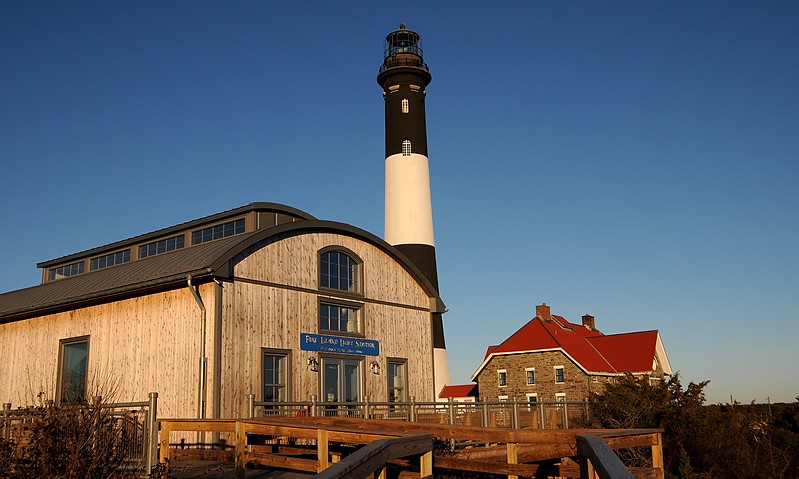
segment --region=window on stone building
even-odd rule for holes
[[[565,403],[566,401],[566,394],[564,393],[557,393],[555,394],[555,398],[556,404],[557,402],[559,406]]]
[[[555,366],[554,368],[555,378],[555,382],[558,383],[564,383],[565,381],[564,368],[563,366]]]
[[[504,370],[498,370],[498,385],[499,387],[503,387],[507,386],[507,374],[506,370],[502,369]]]
[[[534,410],[537,406],[537,393],[527,393],[526,396],[529,410]]]
[[[534,385],[535,383],[535,368],[527,368],[525,369],[526,373],[526,381],[527,385]]]

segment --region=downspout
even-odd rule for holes
[[[198,418],[202,420],[205,416],[204,402],[206,383],[206,359],[205,355],[206,331],[206,309],[200,296],[196,289],[192,283],[192,276],[188,274],[187,279],[188,288],[194,297],[201,311],[202,331],[201,335],[200,356],[198,394]]]

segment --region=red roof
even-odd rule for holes
[[[447,398],[451,397],[455,398],[476,397],[477,395],[477,384],[465,384],[463,385],[449,385],[444,387],[439,395],[439,398]]]
[[[537,316],[530,321],[499,345],[488,349],[483,366],[492,355],[549,350],[562,350],[586,371],[598,373],[615,373],[651,371],[653,362],[657,352],[658,331],[650,331],[610,335],[606,335],[595,329],[589,329],[581,325],[571,323],[563,317],[552,315],[552,320],[544,320]]]

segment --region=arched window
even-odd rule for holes
[[[338,250],[324,251],[320,257],[320,287],[334,289],[356,293],[360,293],[359,274],[359,261],[345,253]]]
[[[407,139],[402,141],[402,155],[405,156],[410,156],[411,154],[411,141]]]
[[[402,113],[409,113],[409,102],[408,98],[402,98],[401,103],[401,109]]]

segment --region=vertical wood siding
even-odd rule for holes
[[[163,417],[196,417],[201,325],[199,308],[187,287],[175,290],[0,325],[0,335],[3,339],[4,360],[0,362],[0,402],[10,402],[15,405],[35,404],[40,393],[47,399],[55,398],[60,339],[89,336],[88,368],[90,397],[98,393],[115,401],[146,401],[149,391],[159,392],[159,414]],[[209,311],[213,311],[212,284],[203,287],[203,299]]]
[[[318,251],[329,246],[341,246],[357,254],[363,262],[363,307],[361,311],[365,338],[380,340],[380,358],[366,357],[363,363],[364,393],[375,401],[385,401],[387,397],[386,357],[406,358],[408,362],[409,393],[421,401],[433,400],[430,311],[413,308],[429,308],[429,297],[413,278],[395,261],[378,248],[351,237],[332,234],[306,234],[282,239],[267,245],[259,245],[239,257],[234,270],[235,277],[314,290],[318,290]],[[261,401],[261,348],[290,349],[291,400],[305,401],[313,394],[319,396],[320,373],[309,371],[306,361],[309,356],[318,354],[300,350],[300,333],[318,333],[318,303],[320,297],[333,297],[327,294],[249,283],[236,279],[232,284],[225,284],[223,296],[223,360],[222,411],[234,415],[243,414],[247,395],[252,392]],[[369,363],[377,358],[383,372],[376,376],[369,371]],[[387,304],[374,303],[369,300],[391,303]]]

